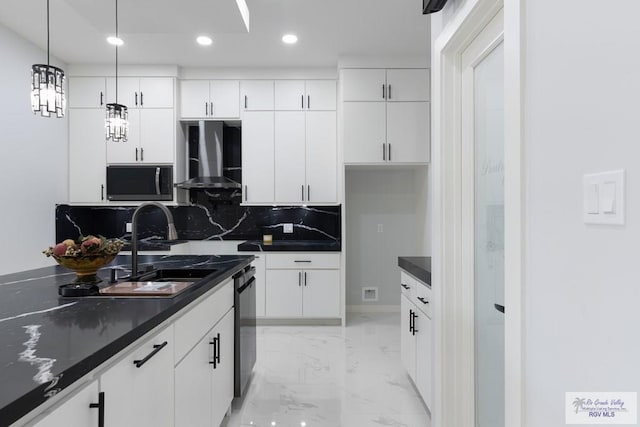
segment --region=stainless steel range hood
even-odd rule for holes
[[[197,162],[197,176],[183,182],[175,184],[176,187],[184,189],[203,189],[226,190],[236,190],[241,189],[241,184],[223,175],[226,167],[223,163],[224,156],[223,149],[223,128],[226,123],[219,121],[197,121],[199,122],[188,123],[188,129],[193,133],[197,127],[197,156],[193,156],[193,153],[189,153],[190,161]]]

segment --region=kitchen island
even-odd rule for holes
[[[200,300],[252,262],[254,256],[174,256],[140,255],[139,262],[141,267],[150,266],[157,268],[205,268],[218,269],[208,279],[191,287],[172,298],[160,297],[97,297],[63,298],[58,295],[58,286],[69,283],[75,278],[75,273],[59,266],[46,267],[0,277],[0,385],[0,426],[7,426],[19,420],[93,371],[154,329]],[[131,265],[131,257],[121,255],[109,266],[98,273],[105,285],[109,281],[110,268],[125,270]]]

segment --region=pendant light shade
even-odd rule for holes
[[[50,65],[49,33],[49,0],[47,0],[47,64],[33,64],[31,72],[31,101],[32,111],[36,113],[40,112],[43,117],[49,117],[53,114],[59,118],[64,117],[66,108],[65,83],[65,78],[64,71],[57,67]]]
[[[128,110],[126,106],[118,103],[118,44],[115,47],[116,54],[115,61],[116,66],[115,73],[115,103],[110,103],[106,105],[105,134],[107,141],[120,142],[126,142],[128,139],[128,133],[129,129],[128,122]],[[115,0],[116,24],[116,32],[115,37],[118,38],[118,0]]]

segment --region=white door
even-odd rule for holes
[[[117,80],[117,102],[128,107],[128,109],[140,108],[139,78],[133,77],[119,77]],[[116,103],[116,81],[115,77],[107,77],[107,103]]]
[[[196,345],[175,368],[174,374],[175,388],[175,427],[211,427],[212,407],[212,373],[213,349],[211,331],[209,331]]]
[[[336,318],[340,317],[340,270],[303,270],[303,296],[302,309],[304,317],[319,318]]]
[[[98,386],[98,381],[94,381],[85,387],[72,397],[63,403],[56,409],[42,420],[34,425],[34,427],[77,427],[98,426],[98,408],[90,408],[89,405],[98,402],[99,391]]]
[[[220,321],[213,330],[212,338],[216,340],[214,347],[216,354],[216,362],[214,366],[212,378],[212,400],[211,404],[212,412],[212,421],[211,425],[216,426],[220,425],[234,397],[234,309],[232,308]]]
[[[469,238],[471,246],[466,248],[468,255],[466,264],[474,283],[475,303],[474,323],[475,329],[475,418],[477,427],[497,427],[504,426],[505,377],[504,308],[496,305],[496,293],[504,293],[504,77],[504,53],[502,25],[502,16],[500,13],[470,45],[462,54],[462,134],[463,168],[466,172],[463,181],[463,203],[467,203]]]
[[[337,93],[335,80],[308,80],[306,83],[306,90],[307,96],[305,100],[305,106],[307,110],[316,111],[336,111],[336,95]]]
[[[185,118],[204,118],[209,116],[209,81],[205,80],[180,80],[180,117]]]
[[[173,365],[173,328],[170,327],[145,343],[125,358],[109,369],[100,378],[100,390],[105,393],[106,402],[105,409],[105,427],[119,427],[127,425],[134,425],[138,427],[173,426],[173,390],[174,384]],[[140,366],[139,362],[152,353],[154,355]]]
[[[106,83],[104,77],[70,77],[68,85],[68,108],[98,108],[103,107],[107,103],[106,98]]]
[[[151,164],[162,163],[173,163],[174,159],[175,143],[174,118],[174,109],[145,109],[139,112],[140,116],[140,161]]]
[[[429,103],[425,102],[396,102],[392,103],[387,103],[387,143],[389,144],[387,150],[387,160],[395,163],[418,162],[428,162],[429,158]]]
[[[139,78],[139,106],[145,108],[174,108],[174,100],[173,79],[165,77],[148,77],[148,78]]]
[[[277,80],[275,83],[275,110],[280,111],[298,111],[306,108],[305,87],[305,80]]]
[[[341,75],[343,91],[343,101],[379,101],[383,102],[386,98],[386,78],[385,69],[343,69]]]
[[[127,141],[123,141],[115,142],[109,139],[106,144],[107,148],[107,164],[118,164],[135,163],[140,161],[140,149],[139,145],[141,128],[140,114],[140,110],[136,109],[128,109],[129,132]]]
[[[240,114],[239,93],[239,81],[235,80],[214,80],[210,82],[210,109],[209,114],[215,118],[239,118]]]
[[[306,201],[316,203],[337,203],[337,144],[336,111],[308,111],[306,115]]]
[[[429,101],[429,87],[430,89],[429,78],[430,74],[428,69],[388,69],[386,74],[387,80],[387,101],[391,102],[416,101]]]
[[[279,203],[302,203],[306,200],[305,195],[306,191],[305,182],[305,115],[303,111],[295,112],[275,112],[275,201]]]
[[[274,110],[274,80],[246,80],[240,82],[241,94],[241,108],[245,111],[258,111],[262,110],[267,111]]]
[[[105,183],[106,149],[104,129],[105,113],[103,109],[69,109],[69,199],[70,203],[81,202],[101,202],[105,200]]]
[[[344,163],[381,163],[385,162],[386,126],[386,104],[382,102],[345,102],[343,105],[343,113],[344,121],[343,125],[344,143]]]
[[[416,340],[413,331],[413,315],[415,311],[415,307],[404,294],[401,294],[401,359],[405,368],[412,379],[415,379],[416,367]]]
[[[243,199],[244,203],[273,203],[274,197],[274,112],[244,112],[242,120],[242,167]]]
[[[302,317],[302,286],[303,274],[302,270],[267,270],[266,275],[266,316],[279,318],[298,317]]]

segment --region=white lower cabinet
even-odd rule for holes
[[[115,365],[107,370],[100,378],[100,390],[105,393],[105,427],[116,427],[128,425],[139,427],[159,427],[164,426],[169,427],[173,426],[173,391],[174,387],[173,368],[173,328],[169,327],[144,343]]]
[[[266,278],[265,317],[270,318],[340,318],[340,283],[339,254],[328,254],[288,253],[286,254],[267,254],[266,271]]]
[[[433,396],[432,388],[433,378],[433,354],[434,348],[431,312],[432,308],[431,293],[429,288],[424,284],[403,271],[401,275],[401,284],[402,288],[401,299],[401,359],[405,368],[410,376],[427,407],[431,409]]]
[[[34,425],[34,427],[83,427],[98,426],[98,420],[99,412],[98,408],[91,408],[90,405],[94,403],[98,403],[99,393],[99,388],[98,381],[95,380],[70,398],[61,404],[48,415]]]

